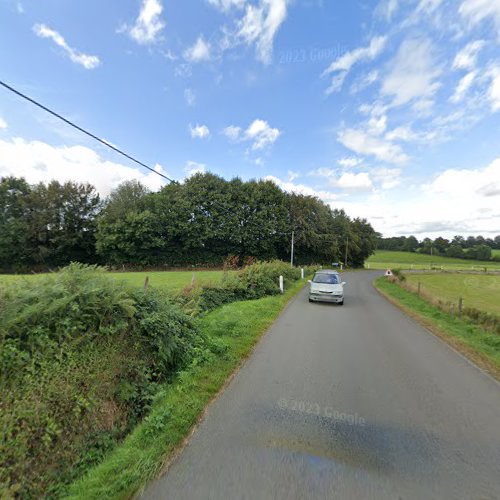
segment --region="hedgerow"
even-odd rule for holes
[[[19,496],[25,498],[60,495],[65,485],[94,463],[98,462],[146,414],[157,388],[171,373],[190,362],[195,353],[208,349],[199,335],[195,323],[178,305],[159,291],[151,289],[146,293],[131,290],[96,267],[73,264],[61,272],[33,282],[25,282],[0,292],[0,389],[1,393],[0,422],[0,497]]]

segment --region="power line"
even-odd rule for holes
[[[133,157],[92,133],[79,126],[52,110],[26,95],[0,80],[0,85],[10,91],[49,113],[76,129],[104,145],[130,160],[156,174],[170,182],[175,182],[174,180],[159,172],[142,162]]]

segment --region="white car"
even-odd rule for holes
[[[309,298],[309,302],[329,302],[336,303],[340,305],[344,305],[344,293],[343,286],[347,283],[341,282],[341,278],[337,271],[331,270],[321,270],[316,272],[312,280],[309,280],[310,285]]]

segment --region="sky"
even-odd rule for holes
[[[500,235],[500,0],[123,0],[119,2],[50,0],[0,0],[0,79],[51,108],[162,173],[180,182],[197,172],[212,172],[225,178],[272,179],[285,190],[317,196],[333,208],[343,208],[351,217],[364,217],[385,236],[414,234],[417,238],[460,235]],[[31,183],[49,180],[91,182],[104,197],[124,180],[137,179],[155,191],[167,182],[0,87],[0,176],[23,176]]]

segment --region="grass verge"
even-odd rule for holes
[[[75,499],[130,498],[162,471],[182,445],[197,422],[201,420],[205,408],[224,386],[228,378],[249,355],[262,334],[268,329],[292,297],[304,286],[304,282],[297,282],[285,294],[256,300],[231,303],[212,312],[200,319],[200,329],[221,347],[219,354],[198,365],[193,365],[177,375],[173,382],[167,385],[157,394],[150,414],[143,421],[107,459],[70,487],[67,497]]]
[[[416,294],[403,289],[395,283],[389,282],[384,276],[375,280],[374,284],[377,290],[391,302],[420,323],[437,336],[446,342],[500,382],[500,335],[486,332],[476,325],[464,318],[449,314],[430,304]]]

